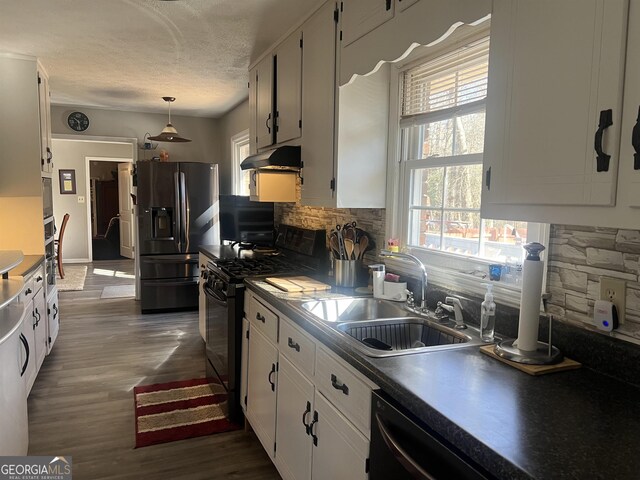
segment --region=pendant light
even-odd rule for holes
[[[164,101],[168,102],[169,108],[169,122],[159,135],[152,137],[147,137],[151,140],[161,142],[171,142],[175,143],[182,142],[191,142],[191,140],[180,136],[176,130],[171,123],[171,103],[175,101],[175,97],[162,97]]]

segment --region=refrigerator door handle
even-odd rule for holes
[[[189,198],[186,186],[185,172],[180,172],[181,209],[182,208],[180,213],[181,223],[181,241],[184,246],[183,252],[189,252],[190,247],[189,242],[189,226],[190,222],[189,215]]]
[[[174,232],[174,236],[178,252],[182,252],[182,223],[181,214],[182,210],[181,206],[182,202],[179,177],[180,173],[175,171],[174,176],[175,204],[175,218],[174,227],[178,232]]]

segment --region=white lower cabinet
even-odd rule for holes
[[[369,456],[369,440],[362,435],[322,394],[316,391],[312,433],[313,443],[312,476],[313,480],[333,480],[337,479],[364,480],[368,478],[367,460]]]
[[[249,321],[245,318],[242,319],[242,338],[241,361],[241,371],[243,374],[241,379],[240,390],[241,407],[246,415],[247,403],[247,376],[243,373],[247,371],[249,354]]]
[[[248,364],[247,387],[247,417],[266,451],[273,459],[276,427],[276,397],[278,350],[270,341],[255,328],[250,328],[249,349],[250,355]]]
[[[47,298],[47,355],[50,354],[58,335],[60,324],[60,315],[58,303],[58,291],[55,287],[54,290],[50,292]]]
[[[22,335],[25,343],[21,352],[20,362],[24,371],[22,374],[22,379],[27,397],[29,395],[37,374],[37,370],[35,358],[35,343],[33,309],[33,304],[30,302],[25,309],[22,320]]]
[[[370,397],[375,385],[344,362],[262,299],[256,300],[255,294],[247,292],[247,304],[260,306],[260,315],[249,315],[249,343],[243,343],[243,358],[242,383],[247,382],[247,418],[284,480],[368,479]],[[260,331],[266,325],[260,318],[275,319],[277,335],[268,338]],[[328,375],[328,385],[323,379]]]
[[[33,302],[32,320],[33,324],[34,352],[34,358],[36,370],[39,371],[42,364],[47,353],[48,348],[47,327],[47,307],[43,288],[35,294]]]
[[[312,444],[310,434],[307,427],[312,421],[314,409],[314,385],[282,355],[280,355],[278,378],[278,397],[276,421],[277,425],[276,438],[276,464],[281,474],[285,480],[291,479],[300,480],[311,478]]]

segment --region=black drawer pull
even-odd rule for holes
[[[639,108],[637,120],[635,125],[632,131],[632,145],[635,151],[634,156],[634,170],[640,170],[640,108]]]
[[[343,383],[339,383],[335,374],[331,374],[331,383],[334,389],[341,390],[344,394],[348,396],[349,394],[349,390],[347,385]]]
[[[300,352],[300,346],[298,343],[294,343],[292,338],[290,337],[288,337],[288,347],[293,349],[297,351],[295,352]]]
[[[260,313],[256,313],[256,320],[263,322],[261,323],[266,323],[266,320],[265,316],[261,315]]]
[[[595,136],[594,148],[597,154],[597,159],[596,172],[607,172],[609,169],[609,165],[611,156],[603,151],[603,143],[604,131],[613,124],[612,109],[602,110],[600,114],[599,124]]]
[[[26,295],[31,295],[29,294],[33,293],[32,289],[28,288],[27,289],[25,292]]]
[[[42,276],[38,276],[36,279],[36,282],[40,282],[44,279],[43,278]]]
[[[309,433],[313,439],[313,443],[315,447],[316,446],[318,445],[318,436],[313,433],[313,429],[314,425],[318,423],[319,416],[317,411],[314,411],[313,418],[312,422],[309,425]]]
[[[268,376],[268,380],[271,386],[271,390],[274,391],[275,391],[275,382],[271,380],[271,376],[276,373],[276,365],[274,364],[272,364],[272,368]]]
[[[305,410],[302,417],[302,422],[305,428],[306,434],[308,435],[310,434],[310,430],[311,424],[307,424],[306,422],[306,418],[309,413],[311,413],[311,402],[307,401]]]

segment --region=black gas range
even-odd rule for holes
[[[206,297],[206,341],[207,375],[213,378],[217,377],[226,388],[228,393],[228,417],[237,423],[243,419],[240,404],[240,380],[242,320],[244,313],[244,279],[250,277],[258,277],[290,275],[301,275],[326,272],[327,268],[326,234],[325,230],[310,230],[281,224],[276,242],[277,252],[244,251],[221,246],[219,257],[209,262],[202,274],[206,281],[203,289]]]

